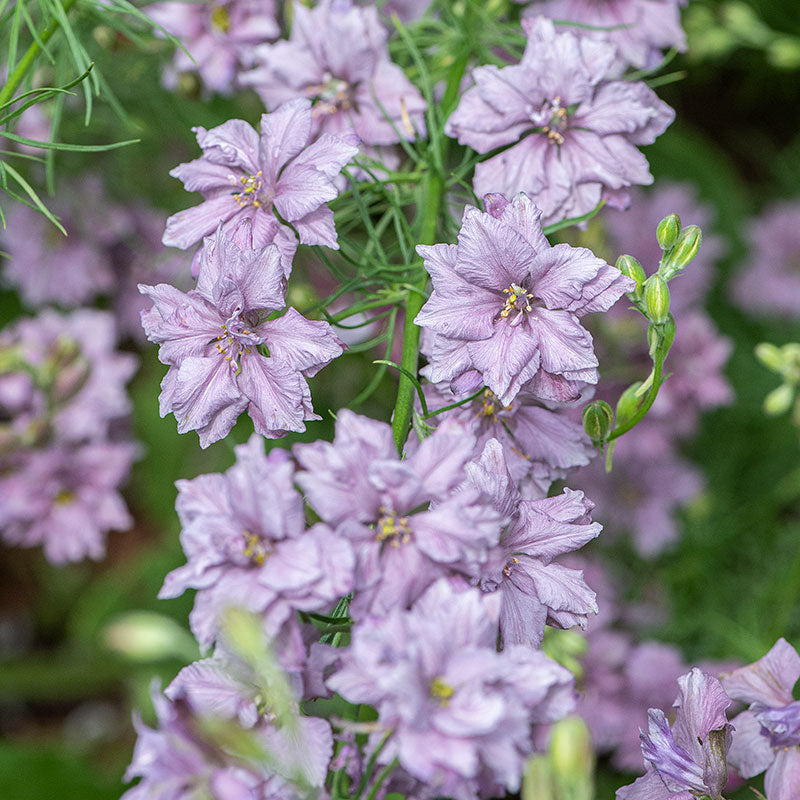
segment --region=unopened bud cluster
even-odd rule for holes
[[[798,385],[800,385],[800,343],[789,343],[780,347],[770,343],[760,343],[755,350],[756,356],[764,366],[781,376],[783,383],[768,393],[764,399],[763,406],[765,413],[771,416],[781,415],[793,408],[793,423],[800,428],[800,399],[796,398]]]

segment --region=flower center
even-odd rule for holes
[[[566,130],[568,125],[568,113],[567,108],[561,105],[561,98],[557,96],[545,104],[545,111],[550,113],[550,119],[548,124],[543,127],[542,132],[546,134],[549,142],[552,144],[560,145],[564,143],[564,138],[563,134]]]
[[[222,33],[226,33],[229,31],[230,23],[230,16],[226,6],[217,6],[212,9],[210,16],[212,27],[216,30]]]
[[[503,573],[506,577],[510,577],[513,570],[514,566],[519,564],[519,559],[513,556],[510,561],[506,563],[503,569]]]
[[[768,707],[756,713],[756,718],[762,727],[762,735],[766,731],[772,747],[779,748],[785,748],[800,745],[800,701],[796,701],[783,707],[775,708]]]
[[[441,706],[446,707],[455,692],[454,688],[445,682],[443,678],[439,677],[435,677],[430,684],[430,696],[438,701]]]
[[[271,551],[260,536],[245,529],[242,533],[244,542],[243,551],[244,556],[253,564],[257,566],[262,566],[269,555]]]
[[[263,181],[263,174],[260,169],[255,175],[242,176],[238,179],[242,186],[242,190],[232,195],[241,208],[250,205],[260,208],[263,203],[264,199],[262,195]]]
[[[216,337],[217,340],[215,344],[219,354],[223,356],[225,360],[229,362],[232,369],[237,370],[239,357],[243,352],[248,354],[252,352],[248,345],[254,343],[252,331],[242,326],[242,330],[230,330],[227,324],[221,324],[222,333]]]
[[[316,117],[334,114],[343,110],[350,110],[353,106],[351,88],[348,82],[334,77],[327,71],[323,76],[323,83],[313,85],[306,87],[306,94],[312,101],[312,116]]]
[[[511,286],[503,290],[507,297],[500,313],[501,318],[508,318],[513,312],[517,312],[511,321],[512,326],[518,325],[522,320],[524,314],[532,311],[531,300],[534,300],[534,295],[523,287],[512,282]]]
[[[400,517],[396,516],[395,512],[381,507],[380,511],[382,515],[377,522],[376,529],[375,539],[380,542],[386,542],[394,547],[398,547],[409,542],[411,538],[412,532],[407,517]]]
[[[482,405],[477,414],[478,419],[486,418],[493,422],[498,421],[498,412],[511,410],[513,403],[505,406],[499,403],[496,396],[491,389],[485,388],[481,396]]]

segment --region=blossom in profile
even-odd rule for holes
[[[251,47],[279,36],[281,30],[276,17],[276,4],[274,0],[204,0],[198,3],[175,2],[168,0],[143,7],[143,11],[147,16],[180,41],[184,49],[176,48],[171,68],[164,74],[164,83],[169,88],[177,88],[181,73],[196,72],[206,89],[223,94],[231,94],[235,89],[237,72],[242,66],[242,58]]]
[[[167,284],[139,287],[154,303],[152,310],[142,313],[142,322],[149,340],[160,344],[159,359],[169,366],[160,397],[161,416],[174,412],[180,433],[197,429],[202,448],[226,436],[241,413],[247,410],[258,433],[273,439],[290,431],[303,431],[307,420],[315,419],[306,380],[342,352],[343,347],[326,322],[305,320],[293,307],[272,320],[271,313],[284,309],[285,279],[278,248],[272,244],[243,250],[241,234],[248,226],[241,224],[234,237],[225,234],[221,225],[214,237],[208,237],[200,254],[200,273],[196,289],[184,293]]]
[[[234,604],[259,615],[269,636],[276,637],[295,611],[326,611],[352,589],[353,555],[348,542],[320,523],[306,530],[302,497],[293,489],[294,467],[286,452],[278,449],[265,456],[262,438],[254,434],[247,444],[236,446],[236,462],[227,472],[201,475],[194,479],[178,481],[177,511],[182,524],[181,541],[188,562],[167,575],[159,596],[174,598],[190,588],[197,590],[189,625],[202,647],[208,647],[219,635],[223,612]]]
[[[567,402],[578,398],[584,385],[598,382],[597,361],[590,335],[577,319],[590,312],[607,310],[626,292],[632,290],[635,283],[586,249],[560,244],[552,247],[542,233],[540,210],[522,193],[510,202],[498,194],[486,196],[487,213],[469,205],[465,209],[457,244],[418,245],[433,283],[433,293],[414,321],[436,335],[430,348],[428,377],[432,382],[449,381],[455,393],[471,392],[485,384],[505,407],[512,403],[523,387],[542,401]]]
[[[321,0],[312,10],[301,4],[295,4],[290,40],[263,45],[253,50],[255,68],[241,76],[242,83],[255,89],[269,110],[275,109],[282,103],[297,98],[307,99],[311,103],[312,135],[321,132],[336,134],[352,129],[365,145],[390,145],[424,132],[424,100],[400,67],[390,62],[387,44],[388,34],[374,5],[362,8],[346,0]]]
[[[734,731],[730,755],[730,760],[744,778],[750,778],[766,770],[764,784],[767,800],[794,800],[800,787],[800,701],[794,700],[793,689],[800,675],[800,655],[785,639],[780,638],[767,654],[753,664],[740,668],[722,678],[722,685],[730,697],[750,706],[733,719]]]
[[[528,41],[521,63],[505,67],[482,66],[472,70],[473,86],[467,90],[445,127],[446,133],[483,154],[505,146],[503,151],[476,165],[473,187],[479,196],[493,191],[509,196],[525,191],[542,211],[544,224],[582,215],[594,209],[601,200],[622,209],[629,204],[628,186],[653,183],[647,161],[637,148],[654,142],[674,118],[674,112],[643,83],[605,78],[617,55],[614,45],[582,37],[571,31],[557,31],[549,19],[535,18],[524,20]]]
[[[558,556],[577,550],[599,535],[602,526],[591,522],[589,514],[593,506],[581,493],[565,489],[561,495],[535,500],[523,500],[506,466],[502,447],[497,440],[489,440],[480,459],[467,465],[467,473],[472,484],[490,497],[496,509],[511,520],[486,564],[482,565],[476,580],[483,592],[500,592],[501,598],[499,629],[504,647],[518,644],[540,647],[546,623],[561,628],[586,627],[588,615],[598,611],[595,594],[584,581],[582,572],[559,564],[555,560]]]
[[[719,681],[699,669],[695,668],[678,679],[679,693],[674,705],[677,709],[672,727],[662,710],[650,708],[649,713],[649,731],[641,733],[642,751],[648,771],[632,784],[617,790],[616,797],[620,800],[689,800],[693,797],[707,796],[712,800],[722,800],[722,792],[727,782],[727,769],[726,756],[731,743],[732,726],[727,720],[725,712],[732,700],[724,691]]]
[[[487,788],[482,796],[497,796],[504,789],[517,792],[526,759],[533,750],[532,725],[554,722],[571,711],[575,701],[572,674],[539,651],[517,645],[499,653],[495,649],[497,625],[497,596],[482,595],[456,580],[442,579],[433,584],[408,612],[395,607],[384,617],[368,617],[353,628],[351,645],[342,655],[341,666],[328,680],[329,687],[351,702],[369,704],[377,710],[379,731],[372,736],[377,743],[387,730],[392,732],[377,760],[386,764],[396,757],[401,767],[411,776],[426,783],[429,791],[437,796],[473,797],[476,782]]]
[[[747,238],[750,248],[749,257],[732,283],[731,294],[735,303],[748,313],[778,316],[795,320],[800,314],[800,273],[797,268],[800,257],[800,202],[784,202],[769,207],[758,217],[752,220],[747,227]]]
[[[389,425],[343,410],[338,413],[334,441],[295,445],[294,453],[302,468],[296,480],[317,515],[351,543],[357,555],[355,593],[349,612],[355,618],[410,606],[437,578],[454,573],[474,574],[500,536],[503,517],[477,489],[464,487],[466,462],[473,456],[474,438],[458,423],[443,423],[432,435],[407,452],[402,461],[396,453]]]
[[[187,191],[199,191],[205,199],[201,204],[172,215],[167,221],[163,239],[165,245],[187,249],[215,231],[220,223],[227,233],[243,220],[249,220],[253,245],[260,248],[271,242],[278,246],[285,275],[289,274],[297,243],[295,235],[284,223],[291,223],[303,244],[322,245],[338,249],[333,213],[325,204],[339,196],[335,181],[342,168],[358,153],[357,136],[340,129],[341,135],[322,134],[312,141],[313,108],[309,99],[293,99],[261,117],[260,134],[244,120],[232,119],[210,130],[200,127],[194,129],[203,155],[193,161],[179,165],[169,173],[183,182]],[[199,269],[197,256],[194,265],[195,275]]]
[[[617,46],[621,68],[628,64],[638,68],[649,68],[657,66],[663,60],[663,51],[674,48],[682,53],[686,48],[686,36],[681,26],[680,6],[685,5],[686,0],[605,0],[599,3],[594,0],[533,0],[524,11],[525,15],[541,15],[554,19],[578,23],[586,27],[579,29],[581,34],[596,40],[607,41]]]

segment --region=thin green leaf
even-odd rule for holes
[[[12,167],[7,163],[3,164],[4,169],[17,183],[23,191],[27,194],[38,210],[42,213],[66,236],[66,231],[54,215],[46,207],[30,184]]]
[[[579,224],[592,218],[598,213],[605,204],[606,200],[601,200],[594,209],[581,216],[570,218],[543,227],[543,232],[546,236],[570,226]]]
[[[0,136],[9,139],[18,143],[40,148],[44,149],[83,152],[101,152],[115,149],[132,144],[140,142],[140,139],[127,140],[120,142],[102,145],[79,145],[66,143],[52,142],[45,142],[28,139],[6,131],[0,131]]]

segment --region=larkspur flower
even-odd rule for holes
[[[580,29],[581,34],[599,40],[611,42],[618,48],[622,68],[627,64],[639,68],[648,68],[657,66],[663,58],[663,51],[674,48],[682,53],[686,48],[686,38],[680,22],[680,6],[685,5],[688,0],[602,0],[535,0],[531,3],[527,0],[515,1],[529,3],[524,13],[528,15],[540,15],[559,20],[566,20],[586,26]]]
[[[568,568],[554,561],[558,556],[578,549],[599,535],[602,526],[590,521],[589,514],[593,506],[581,493],[566,489],[561,495],[537,500],[523,500],[507,468],[500,443],[493,439],[488,441],[480,459],[467,465],[466,470],[472,484],[490,497],[497,510],[510,519],[510,523],[475,580],[484,593],[499,591],[502,599],[499,628],[504,646],[519,644],[538,647],[541,643],[546,623],[561,628],[586,627],[588,615],[598,612],[595,594],[586,584],[581,571]]]
[[[538,401],[534,395],[523,389],[509,406],[504,406],[490,389],[484,389],[477,398],[442,414],[439,418],[455,419],[476,437],[475,457],[479,457],[489,439],[496,439],[501,443],[508,470],[525,498],[545,497],[553,480],[565,478],[570,470],[588,464],[592,456],[592,446],[581,425],[571,417],[567,408],[551,408]],[[456,396],[446,384],[426,384],[424,388],[429,410],[436,410],[467,398]],[[425,366],[422,371],[423,376],[431,370]],[[424,345],[421,352],[428,354]]]
[[[225,94],[231,94],[235,87],[237,74],[249,48],[277,37],[280,33],[275,0],[206,0],[197,4],[170,1],[145,6],[144,12],[167,32],[179,38],[184,50],[177,47],[171,68],[163,75],[166,87],[174,88],[179,85],[180,74],[195,71],[207,89]]]
[[[474,391],[484,383],[506,407],[524,387],[540,400],[562,402],[578,399],[584,384],[597,383],[597,362],[589,333],[582,327],[577,317],[610,308],[635,283],[585,249],[562,244],[551,246],[542,233],[539,209],[522,193],[511,202],[499,195],[486,195],[487,213],[466,206],[457,245],[441,244],[417,247],[433,282],[433,293],[416,318],[416,323],[436,334],[430,350],[428,376],[432,382],[450,381],[455,392]]]
[[[208,237],[200,254],[200,272],[196,289],[184,294],[170,285],[139,286],[154,302],[152,310],[142,313],[142,323],[149,339],[160,344],[159,359],[170,367],[163,381],[160,402],[162,416],[174,411],[180,433],[197,429],[202,448],[227,435],[240,413],[247,410],[258,432],[273,439],[291,431],[304,431],[306,420],[319,419],[313,412],[307,380],[342,352],[342,346],[327,323],[307,320],[292,308],[273,320],[270,313],[284,308],[285,281],[279,251],[272,243],[256,249],[243,249],[240,244],[247,246],[247,225],[243,223],[228,237],[221,226],[213,237]],[[261,355],[260,346],[268,348],[269,355]]]
[[[776,204],[766,209],[747,225],[747,237],[750,248],[749,258],[731,285],[731,295],[736,304],[746,312],[769,315],[773,314],[795,320],[800,314],[800,269],[800,203],[795,201]]]
[[[321,523],[306,531],[302,497],[293,489],[294,467],[286,452],[277,449],[265,456],[262,439],[254,434],[246,445],[236,446],[237,461],[227,472],[202,475],[194,479],[179,481],[176,507],[182,524],[181,540],[188,562],[167,575],[159,596],[176,597],[189,588],[197,589],[189,625],[203,648],[209,646],[219,635],[221,615],[228,606],[237,605],[262,616],[267,634],[276,637],[295,611],[326,611],[352,589],[353,557],[349,544]]]
[[[334,443],[319,442],[296,445],[294,451],[301,468],[296,480],[319,517],[352,543],[357,558],[355,590],[350,615],[358,619],[366,613],[381,614],[392,608],[408,607],[438,578],[454,571],[470,574],[487,556],[488,548],[497,542],[503,518],[477,490],[463,487],[465,464],[471,457],[475,440],[459,424],[443,424],[401,460],[395,450],[390,425],[341,410],[337,416]]]
[[[581,37],[570,31],[556,31],[550,19],[537,18],[524,21],[529,41],[520,64],[506,67],[484,66],[472,70],[475,85],[466,91],[445,129],[449,135],[483,153],[508,145],[506,150],[476,165],[473,188],[480,195],[493,191],[509,196],[525,191],[542,211],[544,224],[584,215],[604,200],[612,206],[627,207],[629,186],[652,183],[647,161],[636,147],[652,143],[670,124],[675,114],[644,83],[605,79],[617,53],[613,45]]]
[[[338,249],[333,213],[325,204],[338,196],[338,190],[334,182],[341,170],[358,152],[356,137],[344,131],[338,136],[324,133],[311,142],[313,117],[311,102],[305,99],[294,99],[261,116],[260,135],[244,120],[232,119],[212,129],[194,128],[203,156],[193,161],[179,165],[169,173],[183,182],[187,191],[199,191],[205,202],[169,217],[163,239],[163,244],[187,249],[215,231],[222,221],[225,231],[230,231],[242,220],[250,220],[254,247],[274,243],[278,246],[285,275],[289,274],[297,243],[294,233],[279,220],[274,212],[293,226],[304,244],[319,244]],[[196,256],[194,267],[195,275],[200,267]]]
[[[322,0],[315,8],[309,9],[299,4],[295,6],[290,40],[254,49],[255,69],[242,75],[242,83],[255,89],[268,109],[274,109],[281,103],[294,98],[307,98],[312,104],[312,130],[316,132],[339,133],[352,128],[365,145],[391,145],[403,139],[413,139],[416,132],[423,133],[425,104],[419,92],[406,77],[401,68],[390,61],[386,42],[388,35],[375,7],[361,8],[345,0]]]
[[[407,613],[395,607],[384,617],[369,617],[354,627],[350,648],[342,656],[342,666],[328,680],[328,685],[352,703],[367,703],[377,709],[379,732],[372,736],[376,743],[386,730],[392,732],[377,761],[385,764],[397,756],[400,766],[438,795],[474,797],[469,785],[480,781],[492,788],[485,795],[518,790],[525,760],[532,751],[531,725],[551,722],[564,716],[575,706],[571,674],[540,652],[523,646],[512,647],[498,654],[495,649],[498,607],[493,596],[482,595],[459,582],[442,579],[433,584]]]
[[[731,743],[732,726],[727,720],[725,712],[732,702],[718,680],[696,668],[678,679],[679,694],[674,704],[677,709],[675,721],[671,727],[662,710],[654,709],[649,710],[649,732],[641,734],[643,755],[647,765],[647,773],[630,785],[617,790],[616,797],[620,800],[691,800],[695,797],[707,796],[712,800],[720,800],[727,781],[726,755]]]
[[[733,718],[734,732],[729,759],[745,779],[766,771],[764,783],[767,800],[795,800],[800,790],[800,701],[795,700],[792,691],[800,675],[800,658],[797,651],[782,637],[763,658],[722,677],[722,685],[731,698],[749,704],[749,708]]]

